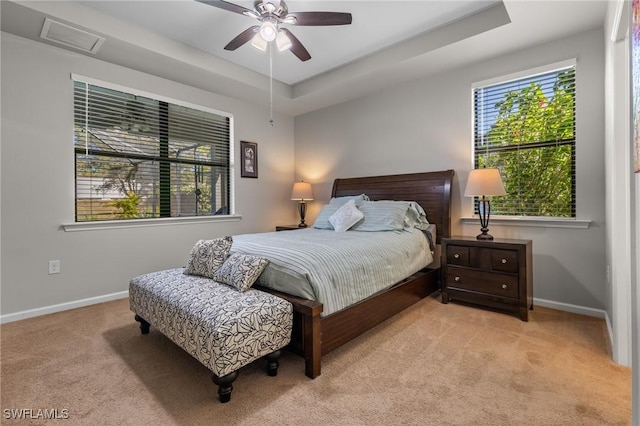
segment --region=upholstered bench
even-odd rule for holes
[[[267,373],[271,376],[277,375],[279,351],[290,342],[292,327],[292,306],[289,302],[268,293],[248,288],[244,292],[210,278],[185,274],[183,267],[141,275],[131,280],[129,292],[130,308],[134,313],[143,334],[148,333],[150,324],[212,371],[213,382],[218,386],[218,392],[221,402],[229,402],[233,388],[232,383],[237,377],[240,368],[262,357],[267,358]]]

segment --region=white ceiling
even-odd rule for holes
[[[302,62],[289,52],[273,52],[274,109],[293,116],[348,100],[401,81],[434,73],[603,25],[607,0],[497,0],[330,1],[288,0],[289,12],[312,11],[350,12],[353,17],[352,25],[319,27],[287,26],[309,51],[313,59]],[[39,37],[45,16],[107,38],[95,57],[134,69],[255,103],[269,104],[269,56],[247,44],[232,52],[222,48],[239,33],[257,22],[251,18],[190,0],[164,1],[2,1],[0,5],[2,31],[46,43]],[[233,3],[252,9],[253,1],[242,0]]]
[[[392,3],[387,1],[312,1],[288,0],[289,12],[313,11],[349,12],[354,19],[351,25],[323,27],[286,25],[310,52],[312,59],[303,63],[289,52],[274,52],[274,78],[287,84],[295,84],[368,55],[374,52],[480,10],[497,1],[460,0],[456,1],[397,1]],[[240,65],[262,74],[269,75],[268,52],[259,52],[248,43],[233,52],[224,50],[224,46],[242,31],[258,22],[254,19],[191,0],[179,1],[81,1],[83,5],[105,13],[137,26]],[[253,9],[253,1],[240,0],[231,2],[249,9]],[[393,14],[401,15],[390,19]]]

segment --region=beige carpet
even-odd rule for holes
[[[152,328],[151,334],[142,336],[126,299],[8,324],[1,325],[1,424],[128,425],[270,425],[274,424],[345,425],[628,425],[631,417],[631,371],[612,362],[607,351],[604,320],[535,307],[527,324],[515,316],[455,303],[442,305],[434,295],[323,358],[322,375],[313,381],[303,375],[303,359],[287,352],[282,357],[278,377],[267,377],[262,361],[243,368],[235,384],[230,404],[220,404],[208,370]],[[37,417],[39,409],[56,410],[59,417],[69,414],[67,420],[7,420],[8,410],[31,409],[30,417]]]

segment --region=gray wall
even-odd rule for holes
[[[295,117],[295,162],[297,174],[315,184],[316,200],[310,207],[310,222],[314,218],[323,202],[329,198],[333,178],[451,169],[456,171],[453,193],[453,235],[477,235],[480,225],[461,225],[460,218],[472,215],[472,200],[461,195],[468,172],[472,168],[471,83],[573,58],[577,58],[577,217],[593,221],[588,229],[579,229],[490,225],[491,233],[497,237],[533,239],[534,257],[534,298],[600,310],[606,307],[604,143],[604,37],[601,28],[436,75],[404,83],[347,103]]]
[[[198,239],[243,233],[273,230],[276,223],[294,223],[296,205],[289,200],[294,174],[293,158],[294,146],[292,117],[276,115],[276,127],[268,126],[269,112],[264,108],[102,62],[89,57],[2,33],[1,97],[1,242],[1,311],[3,315],[127,291],[130,277],[146,272],[184,265],[192,246]],[[235,120],[235,148],[237,162],[240,139],[259,143],[259,179],[241,179],[239,167],[235,168],[236,212],[243,217],[237,221],[68,232],[61,229],[61,224],[74,222],[74,198],[73,105],[71,73],[77,74],[232,113]],[[61,274],[48,276],[48,260],[61,260]]]
[[[198,238],[271,230],[276,223],[294,223],[295,207],[288,199],[292,180],[301,178],[313,182],[316,199],[310,206],[310,223],[329,194],[333,178],[447,169],[455,169],[453,234],[476,235],[479,225],[462,225],[458,218],[471,215],[471,200],[460,195],[471,164],[471,83],[571,58],[577,58],[577,175],[577,217],[594,221],[589,229],[574,229],[491,225],[491,233],[497,237],[529,238],[534,241],[534,297],[598,310],[607,307],[604,221],[604,35],[599,29],[437,75],[407,82],[357,100],[297,117],[292,117],[276,116],[276,127],[268,126],[268,112],[263,108],[2,33],[2,139],[1,166],[2,315],[124,291],[130,278],[143,272],[183,265],[189,250]],[[236,211],[243,216],[241,221],[78,232],[64,232],[59,225],[74,221],[71,72],[234,113],[236,150],[240,140],[257,141],[260,149],[260,179],[241,179],[236,169]],[[60,258],[62,274],[47,275],[47,261]]]

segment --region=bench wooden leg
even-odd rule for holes
[[[238,371],[234,371],[224,376],[220,377],[214,374],[212,375],[212,379],[215,384],[218,385],[218,392],[221,403],[225,403],[230,401],[231,395],[233,388],[232,384],[238,376]]]
[[[277,376],[277,372],[279,365],[278,358],[279,358],[281,354],[281,350],[278,350],[266,355],[265,357],[267,361],[267,374],[270,376]]]
[[[142,335],[143,334],[147,334],[149,333],[150,325],[147,321],[138,315],[136,313],[135,317],[135,321],[140,322],[140,327]]]

